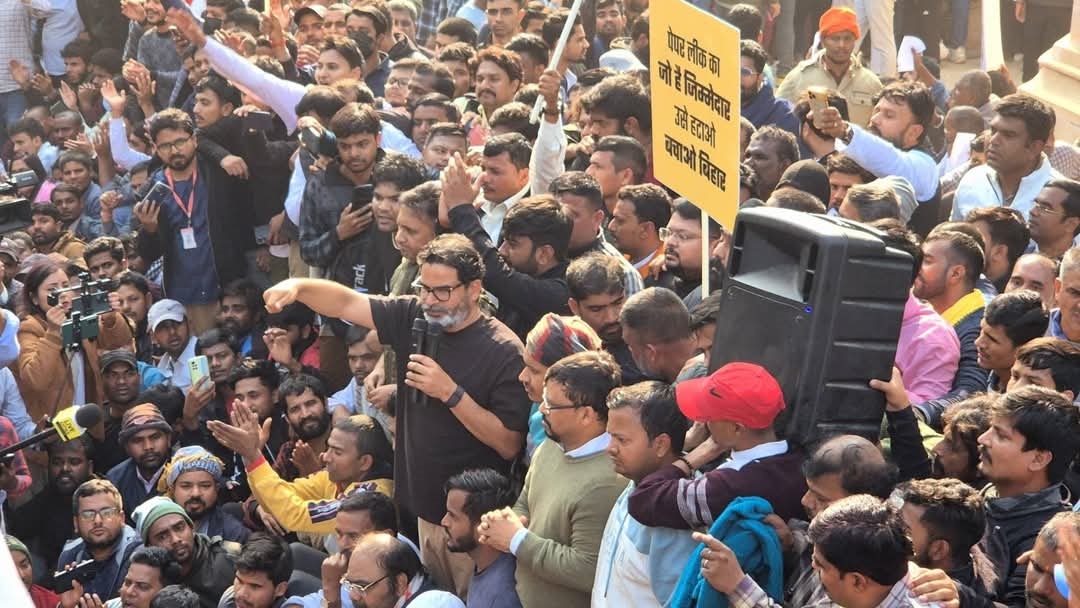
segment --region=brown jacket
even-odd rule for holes
[[[19,389],[32,420],[36,422],[46,415],[52,416],[58,410],[71,406],[74,398],[74,387],[68,360],[63,348],[60,330],[48,328],[44,320],[36,315],[28,315],[22,319],[17,335],[21,351],[13,371]],[[99,315],[99,335],[96,341],[83,340],[82,345],[86,400],[100,404],[104,403],[102,379],[99,367],[99,352],[121,348],[132,348],[133,340],[131,329],[123,316],[111,311]]]
[[[53,245],[48,251],[41,249],[38,250],[39,253],[58,253],[62,255],[71,262],[76,264],[81,267],[85,265],[83,254],[86,247],[86,243],[76,237],[72,232],[65,230],[60,235]]]

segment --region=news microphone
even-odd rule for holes
[[[411,343],[410,354],[424,354],[424,348],[425,334],[427,333],[429,325],[425,319],[418,318],[413,321],[411,332]],[[426,394],[414,387],[409,389],[409,402],[419,405],[426,402]]]
[[[54,436],[59,436],[62,441],[69,441],[83,435],[89,427],[97,425],[103,418],[103,411],[98,405],[91,403],[80,406],[73,406],[60,411],[51,421],[50,427],[24,440],[0,449],[0,458],[44,441]]]

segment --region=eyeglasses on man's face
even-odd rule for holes
[[[464,285],[464,283],[459,283],[449,286],[440,286],[430,287],[421,283],[418,278],[410,285],[421,299],[429,294],[435,299],[440,302],[447,302],[455,289]]]
[[[389,572],[374,581],[368,583],[358,582],[353,582],[344,577],[343,576],[340,582],[347,593],[355,593],[363,596],[378,583],[390,577]]]

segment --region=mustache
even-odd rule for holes
[[[984,460],[987,462],[993,462],[987,449],[980,446],[979,449],[979,453],[980,459]]]

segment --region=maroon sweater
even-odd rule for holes
[[[759,496],[771,504],[775,513],[785,521],[794,518],[805,520],[806,515],[800,500],[808,489],[801,468],[805,456],[795,450],[786,453],[752,461],[739,469],[714,469],[695,479],[687,479],[679,468],[673,464],[665,466],[643,479],[630,495],[628,503],[629,515],[645,526],[683,529],[709,527],[734,499],[745,496]]]

